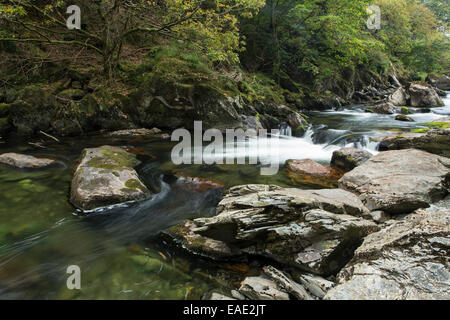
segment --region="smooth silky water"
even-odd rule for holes
[[[421,128],[419,123],[432,121],[450,114],[450,100],[445,98],[446,107],[433,109],[431,113],[413,114],[414,123],[397,122],[392,115],[365,114],[359,105],[340,111],[313,112],[308,115],[312,125],[301,139],[287,135],[280,136],[277,154],[271,154],[271,148],[259,149],[258,154],[262,159],[280,163],[280,170],[275,176],[260,175],[260,165],[174,165],[170,160],[170,152],[175,143],[168,141],[137,139],[123,140],[97,135],[79,138],[63,138],[59,143],[48,139],[38,147],[39,139],[28,141],[13,136],[6,141],[0,139],[0,153],[15,152],[60,160],[63,165],[43,170],[19,170],[4,166],[0,166],[0,299],[200,299],[203,294],[211,290],[226,292],[240,281],[248,266],[237,263],[216,265],[199,257],[192,257],[168,244],[158,236],[159,232],[183,220],[214,215],[223,189],[197,187],[184,181],[181,177],[197,177],[212,180],[226,187],[251,183],[275,184],[286,187],[310,188],[306,185],[296,185],[288,176],[283,167],[285,160],[310,158],[322,163],[329,163],[333,151],[345,146],[364,148],[376,154],[376,143],[372,139],[392,131]],[[80,213],[68,201],[72,175],[82,148],[99,146],[104,144],[129,146],[137,152],[142,163],[137,169],[142,178],[156,193],[150,200],[120,205],[93,211],[86,215]],[[81,269],[81,290],[68,290],[66,284],[68,265],[78,265]],[[248,145],[258,141],[252,139],[237,145],[237,157],[248,157]],[[224,153],[215,155],[216,160],[234,156],[225,149]],[[285,127],[281,132],[289,134]]]

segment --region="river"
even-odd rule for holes
[[[217,265],[197,257],[191,257],[164,242],[158,235],[159,232],[183,220],[213,215],[223,189],[211,188],[199,188],[180,177],[198,177],[213,180],[227,187],[251,183],[275,184],[287,187],[309,188],[311,186],[294,184],[282,167],[276,175],[262,176],[258,165],[186,165],[176,166],[170,162],[170,152],[175,143],[169,141],[138,139],[126,141],[100,135],[92,135],[87,137],[65,138],[58,142],[47,139],[39,146],[30,143],[39,143],[41,139],[27,140],[14,136],[0,142],[0,153],[17,152],[60,160],[65,165],[38,171],[18,170],[4,166],[0,166],[0,299],[200,299],[203,294],[213,289],[225,292],[239,281],[251,266],[239,264]],[[284,127],[279,138],[277,154],[272,154],[270,148],[258,149],[258,156],[282,164],[288,159],[312,159],[322,163],[329,163],[333,151],[345,146],[361,148],[377,154],[377,137],[405,130],[425,127],[420,125],[450,114],[450,99],[447,95],[444,107],[432,109],[431,113],[417,113],[410,115],[416,122],[401,122],[394,119],[395,115],[365,113],[362,106],[355,105],[339,111],[312,112],[307,115],[311,124],[303,137],[292,137],[288,128]],[[139,151],[141,163],[137,169],[143,180],[157,192],[150,200],[95,210],[87,215],[81,214],[68,202],[71,179],[76,162],[83,148],[99,146],[104,144],[129,146]],[[68,290],[66,284],[68,265],[78,265],[81,270],[81,290]],[[241,157],[246,155],[245,147],[259,141],[252,138],[238,148]],[[233,156],[225,151],[220,157],[225,158]]]

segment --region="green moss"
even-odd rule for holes
[[[406,107],[401,107],[401,113],[405,115],[409,114],[410,113],[408,108]]]
[[[138,189],[142,187],[142,186],[141,182],[135,179],[128,179],[130,180],[126,181],[125,186],[130,189]]]
[[[430,129],[422,128],[420,129],[413,129],[412,132],[415,133],[425,133],[429,131],[430,131]]]
[[[4,126],[8,124],[8,118],[0,118],[0,126]]]
[[[134,167],[139,164],[139,162],[134,155],[129,153],[125,151],[119,151],[110,149],[106,147],[101,147],[102,151],[101,156],[98,156],[91,159],[86,163],[87,166],[96,168],[113,170],[116,169],[129,168]]]
[[[429,123],[425,123],[419,124],[425,126],[426,126],[437,129],[445,129],[450,128],[450,122],[431,122]]]

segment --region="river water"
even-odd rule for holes
[[[175,143],[169,141],[138,139],[123,140],[97,135],[79,138],[63,138],[60,143],[44,138],[25,141],[18,137],[0,140],[0,152],[18,152],[60,160],[64,165],[43,170],[29,171],[0,166],[0,299],[200,299],[203,294],[213,289],[226,293],[242,279],[243,275],[252,272],[251,265],[237,264],[217,265],[197,257],[192,257],[167,244],[157,236],[159,232],[183,220],[213,215],[223,189],[205,187],[188,177],[197,177],[211,180],[226,187],[251,183],[275,184],[287,187],[311,188],[307,185],[296,185],[288,176],[282,167],[286,159],[312,159],[322,163],[329,163],[333,151],[345,146],[361,148],[376,154],[376,138],[391,133],[425,127],[419,124],[430,122],[450,114],[450,98],[446,96],[445,107],[432,109],[431,113],[417,113],[410,115],[416,122],[401,122],[394,119],[395,115],[384,115],[365,113],[362,106],[355,105],[340,111],[310,112],[308,116],[311,124],[303,137],[292,137],[288,128],[284,127],[275,151],[270,147],[257,149],[257,154],[261,159],[282,165],[276,175],[266,176],[260,174],[261,165],[174,165],[170,159],[170,153]],[[156,193],[150,200],[105,208],[83,215],[68,202],[72,175],[82,148],[104,145],[127,145],[137,152],[142,163],[137,169],[141,177]],[[68,290],[66,283],[68,265],[78,265],[81,270],[81,290]],[[226,148],[223,153],[214,154],[216,158],[243,157],[248,156],[249,145],[262,142],[255,139],[237,145],[237,152],[229,153]]]

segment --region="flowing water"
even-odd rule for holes
[[[0,166],[0,299],[199,299],[206,292],[213,289],[226,292],[241,279],[243,273],[248,271],[248,266],[240,264],[216,265],[200,258],[191,257],[164,242],[158,235],[160,231],[183,220],[213,215],[222,192],[221,188],[202,187],[201,180],[188,177],[209,179],[226,187],[250,183],[274,184],[302,188],[311,187],[306,185],[296,185],[288,176],[282,167],[285,160],[310,158],[323,163],[329,163],[333,151],[345,146],[357,147],[376,153],[376,138],[392,132],[424,127],[419,124],[429,122],[450,114],[450,99],[445,98],[446,107],[432,109],[432,113],[418,113],[410,115],[416,123],[394,121],[395,116],[365,113],[361,105],[338,111],[313,112],[308,115],[311,125],[302,138],[292,137],[290,128],[283,126],[276,147],[271,145],[275,140],[250,139],[212,155],[209,160],[258,156],[263,164],[273,162],[281,165],[277,175],[265,176],[260,174],[261,164],[174,165],[169,159],[174,142],[157,140],[133,139],[126,141],[98,135],[79,138],[64,138],[59,143],[48,139],[27,141],[14,136],[5,141],[0,139],[0,153],[17,152],[60,160],[63,165],[43,170],[31,171]],[[72,174],[83,148],[104,145],[127,145],[137,152],[142,163],[137,169],[142,178],[156,193],[150,200],[103,208],[82,216],[68,201]],[[81,270],[81,290],[68,290],[66,284],[68,265],[78,265]],[[251,148],[262,143],[266,147]]]

